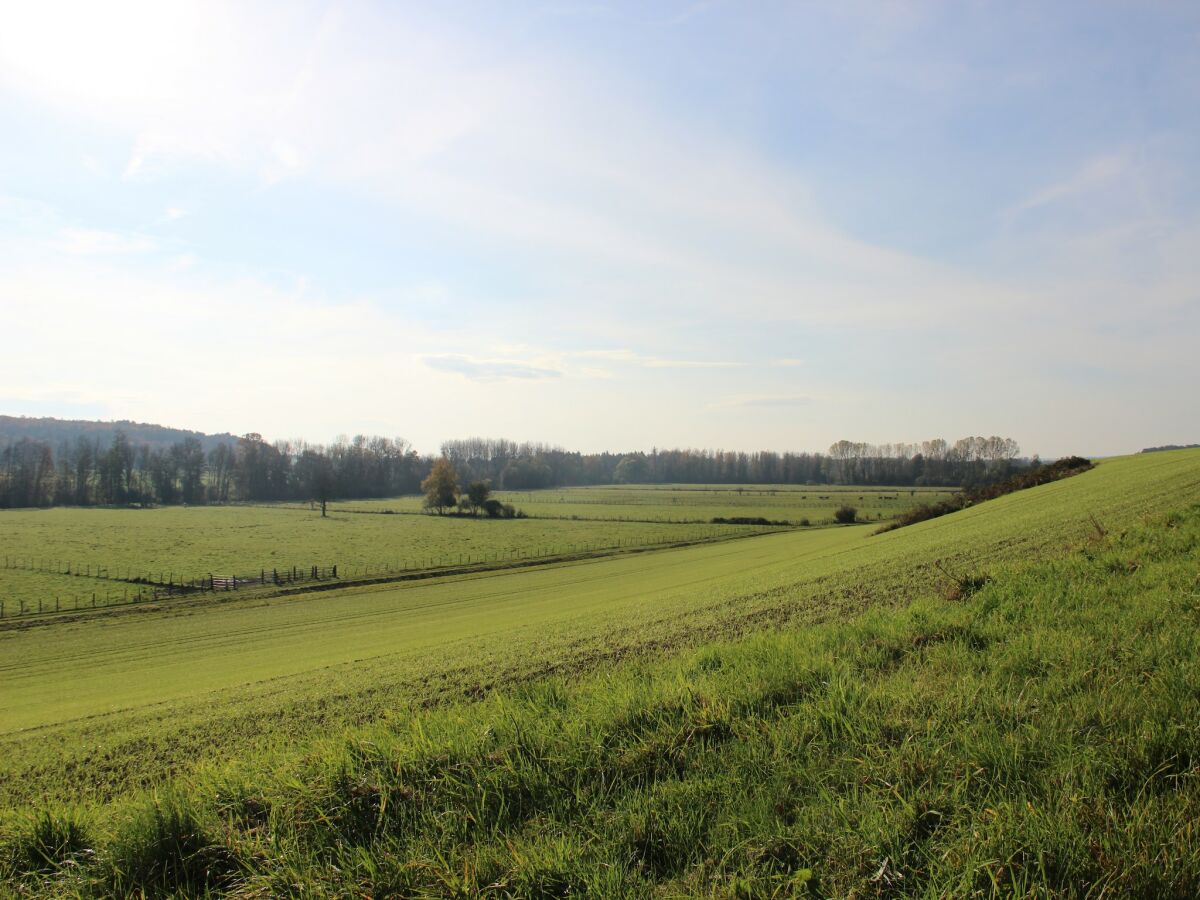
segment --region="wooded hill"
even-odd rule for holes
[[[238,438],[230,433],[212,434],[148,423],[140,423],[127,420],[114,421],[68,420],[46,417],[19,417],[0,415],[0,447],[26,439],[43,442],[53,446],[66,442],[73,443],[80,439],[99,442],[105,446],[109,445],[117,432],[121,432],[133,445],[164,449],[188,439],[198,440],[206,453],[219,445],[234,446]]]

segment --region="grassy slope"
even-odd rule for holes
[[[833,529],[775,535],[752,542],[703,545],[661,554],[651,553],[509,572],[308,594],[263,602],[234,602],[177,614],[172,611],[42,626],[0,635],[0,648],[6,649],[0,671],[8,689],[0,700],[0,727],[9,732],[159,702],[204,695],[214,691],[382,657],[412,658],[463,639],[507,640],[510,634],[552,625],[638,617],[644,608],[691,601],[698,595],[721,596],[746,581],[748,570],[770,579],[776,569],[863,543],[864,529]],[[86,667],[87,680],[59,681],[59,675]]]
[[[197,758],[243,754],[267,741],[294,743],[316,732],[433,702],[444,702],[549,672],[575,671],[634,653],[659,652],[785,622],[807,623],[842,617],[869,605],[898,604],[932,590],[941,578],[928,565],[939,556],[964,569],[986,562],[991,567],[1044,550],[1055,550],[1091,530],[1088,514],[1125,520],[1200,492],[1200,453],[1108,461],[1093,472],[898,532],[868,539],[864,528],[766,537],[743,542],[492,576],[317,595],[311,599],[157,614],[0,634],[0,662],[8,689],[0,701],[0,801],[14,804],[37,796],[111,796],[186,768]]]
[[[503,694],[480,705],[420,715],[419,725],[382,726],[303,758],[258,756],[237,773],[201,778],[175,806],[160,804],[158,823],[119,812],[93,829],[119,832],[91,873],[116,890],[162,876],[172,882],[221,878],[259,892],[287,891],[297,877],[320,891],[347,890],[532,894],[574,892],[768,895],[813,883],[830,893],[952,892],[1107,885],[1113,891],[1188,896],[1197,888],[1195,720],[1200,692],[1195,676],[1198,511],[1139,526],[1143,514],[1200,499],[1200,453],[1108,462],[1096,471],[830,554],[811,578],[760,585],[737,604],[784,617],[795,600],[852,595],[860,585],[904,596],[929,592],[930,580],[914,578],[935,552],[965,572],[985,561],[997,579],[965,603],[925,599],[911,609],[709,649],[643,670],[633,664],[609,671],[578,690],[550,681]],[[198,852],[179,857],[149,839],[170,835],[174,813],[176,829]],[[1065,541],[1084,546],[1066,558],[1031,564],[1031,550],[1059,550]],[[1088,539],[1090,512],[1111,530],[1109,537]],[[31,830],[23,825],[8,844],[26,852]],[[169,872],[145,866],[175,860]]]

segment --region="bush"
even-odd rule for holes
[[[504,513],[505,504],[494,498],[488,498],[483,504],[483,508],[485,512],[489,517],[496,518],[501,517]]]
[[[1081,473],[1095,467],[1090,460],[1076,456],[1069,456],[1048,465],[1037,465],[1004,481],[980,488],[965,490],[936,504],[922,504],[912,508],[880,527],[875,533],[877,534],[914,524],[961,510],[976,503],[998,498],[1007,494],[1037,486]]]
[[[840,524],[853,524],[857,519],[857,511],[855,507],[844,505],[836,510],[834,514],[835,521]]]

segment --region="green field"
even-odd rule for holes
[[[715,517],[758,517],[797,524],[805,520],[815,525],[831,522],[835,510],[842,505],[854,506],[863,520],[876,521],[888,519],[920,502],[935,503],[952,493],[943,489],[775,485],[615,485],[607,486],[521,491],[497,491],[494,496],[533,517],[622,521],[710,522]],[[349,501],[334,506],[363,511],[421,512],[422,497],[413,496],[371,501]]]
[[[144,510],[127,509],[69,508],[0,511],[0,545],[5,562],[31,563],[51,579],[44,584],[50,600],[56,591],[84,593],[92,588],[53,575],[69,568],[89,575],[101,570],[114,577],[197,578],[210,574],[239,575],[281,569],[338,565],[344,577],[387,568],[416,569],[454,564],[461,560],[503,560],[520,556],[547,556],[587,548],[648,546],[663,542],[752,533],[746,526],[675,526],[668,523],[473,519],[454,517],[333,514],[326,518],[311,510],[282,506],[227,506],[219,507],[168,507]],[[0,597],[8,598],[36,583],[27,571],[0,567]]]
[[[81,804],[81,827],[102,845],[95,864],[24,885],[95,893],[236,888],[254,896],[286,893],[445,896],[790,896],[811,888],[819,894],[1042,895],[1078,883],[1121,895],[1156,872],[1161,895],[1190,896],[1200,885],[1196,729],[1200,690],[1196,680],[1200,452],[1173,452],[1104,461],[1092,471],[879,536],[868,527],[796,530],[707,545],[297,596],[164,607],[0,631],[0,803],[13,808],[0,843],[15,860],[34,837],[22,807],[48,802]],[[200,871],[162,841],[171,820],[225,862]],[[427,517],[344,514],[354,521],[440,523]],[[280,520],[326,522],[281,508]],[[944,600],[958,575],[971,589]]]
[[[90,603],[93,593],[99,598],[122,596],[129,590],[129,586],[116,584],[109,580],[91,577],[60,574],[34,569],[13,569],[0,569],[0,621],[13,615],[19,614],[21,609],[36,609],[40,600],[47,609],[52,608],[56,602],[64,609],[81,604],[85,606]]]
[[[131,747],[155,742],[165,719],[194,724],[173,737],[184,758],[227,749],[211,737],[223,731],[238,746],[248,737],[230,723],[245,721],[255,741],[263,730],[258,719],[283,697],[292,714],[280,717],[289,737],[303,731],[303,723],[361,722],[386,704],[343,700],[360,692],[401,704],[470,691],[499,679],[623,652],[624,648],[685,641],[692,635],[710,636],[760,615],[819,619],[878,603],[898,603],[936,585],[939,576],[928,569],[934,556],[994,564],[1065,543],[1088,527],[1088,514],[1124,516],[1165,503],[1196,472],[1185,462],[1163,457],[1171,477],[1139,484],[1121,476],[1127,461],[1107,462],[1086,479],[1053,484],[894,533],[872,537],[869,528],[817,529],[631,556],[271,599],[144,610],[98,622],[73,622],[0,632],[0,671],[10,687],[0,700],[1,749],[7,790],[54,790],[66,782],[48,773],[50,759],[24,750],[44,747],[47,738],[63,747],[108,746],[96,764],[69,781],[70,791],[107,792],[114,789],[105,758],[127,767]],[[512,526],[548,527],[546,522],[495,522],[401,516],[348,516],[328,520],[282,509],[253,508],[135,510],[55,510],[23,514],[47,530],[36,546],[50,543],[50,526],[83,541],[89,516],[129,521],[146,531],[117,531],[125,542],[143,539],[188,555],[205,551],[187,542],[193,516],[245,522],[245,533],[301,535],[434,527],[510,535]],[[127,768],[150,780],[179,761],[169,758]],[[86,659],[87,679],[68,677]],[[218,552],[226,531],[205,539]],[[1072,500],[1064,506],[1054,499],[1065,491]],[[176,531],[154,522],[182,523]],[[584,521],[554,527],[597,526]],[[115,540],[113,530],[93,538]],[[246,550],[231,546],[229,559]],[[1134,471],[1150,471],[1139,459]]]
[[[0,511],[0,619],[39,608],[71,610],[124,602],[139,592],[135,579],[161,583],[200,580],[210,576],[259,575],[337,565],[342,579],[399,572],[594,553],[611,548],[650,547],[666,543],[726,538],[755,533],[755,526],[709,525],[713,517],[754,517],[819,526],[831,523],[833,511],[844,503],[854,504],[867,522],[889,518],[918,502],[941,499],[947,492],[917,489],[815,489],[790,486],[619,486],[498,494],[499,499],[518,504],[531,518],[512,520],[366,513],[422,513],[420,496],[332,504],[331,515],[324,519],[308,504],[127,509],[69,508]]]

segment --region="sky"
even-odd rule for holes
[[[327,441],[342,433],[402,436],[427,453],[447,439],[477,435],[543,441],[586,451],[687,447],[821,451],[836,439],[887,442],[992,433],[1015,438],[1026,453],[1114,455],[1158,444],[1200,441],[1200,4],[1185,2],[877,2],[193,3],[0,3],[0,414],[146,421],[201,430]]]

